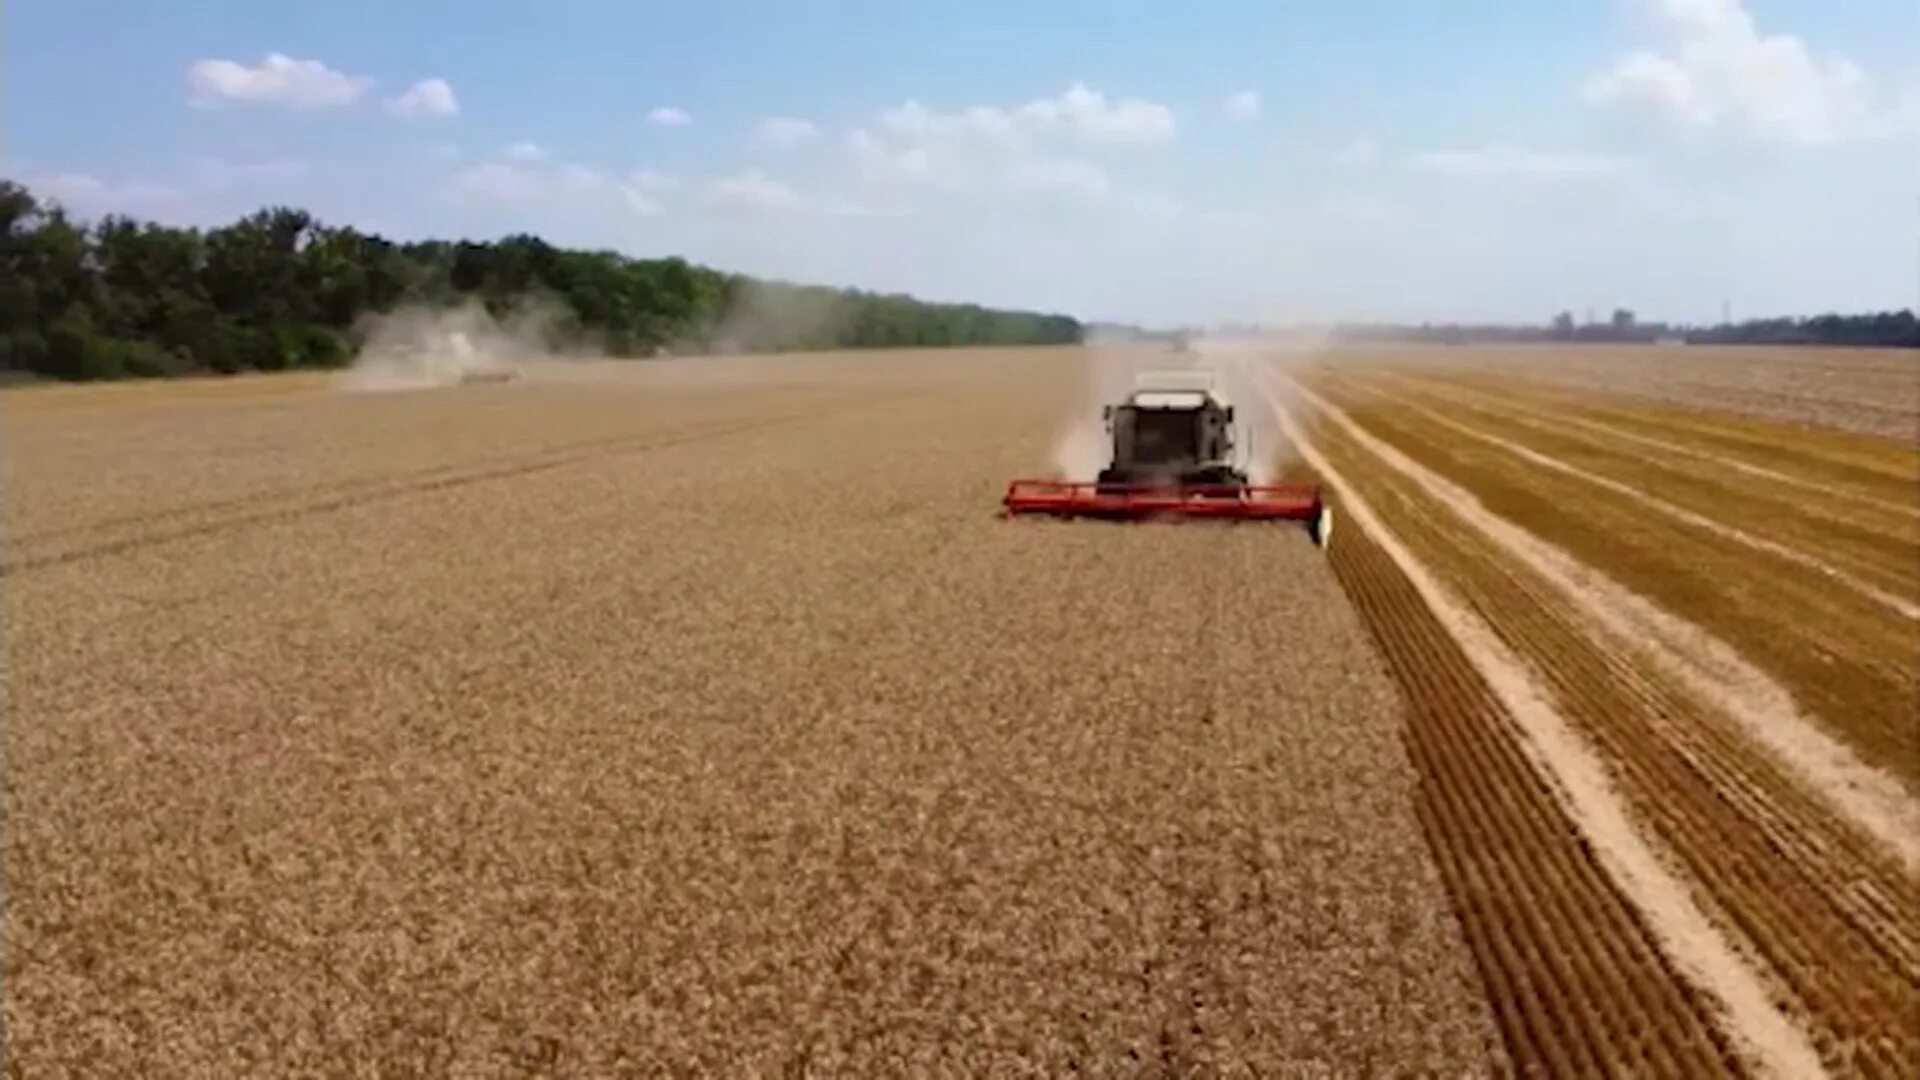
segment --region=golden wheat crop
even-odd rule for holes
[[[1748,430],[1769,435],[1784,423],[1803,429],[1788,442],[1797,450],[1804,447],[1807,426],[1871,435],[1910,446],[1920,435],[1920,370],[1909,350],[1814,347],[1591,345],[1571,346],[1534,345],[1369,349],[1355,349],[1341,359],[1351,365],[1498,376],[1500,380],[1567,388],[1587,394],[1628,395],[1672,419],[1698,409],[1745,413],[1762,419]]]
[[[1741,971],[1678,970],[1681,982],[1736,989],[1747,978],[1766,996],[1724,1028],[1753,1037],[1735,1055],[1746,1064],[1775,1067],[1803,1041],[1807,1068],[1845,1075],[1907,1075],[1920,1045],[1912,1019],[1920,1005],[1920,841],[1916,832],[1913,658],[1920,649],[1920,501],[1911,485],[1920,454],[1891,440],[1804,428],[1749,416],[1665,408],[1635,397],[1553,390],[1462,369],[1471,363],[1344,360],[1307,373],[1303,428],[1391,531],[1516,658],[1548,707],[1600,761],[1634,828],[1684,882],[1685,898],[1637,907],[1657,927],[1665,907],[1699,906]],[[1525,995],[1540,1008],[1499,1012],[1503,1039],[1517,1061],[1585,1071],[1583,1052],[1691,1075],[1716,1048],[1684,1029],[1655,1036],[1651,1026],[1687,1014],[1669,1004],[1635,1021],[1633,998],[1663,980],[1617,960],[1550,963],[1553,927],[1532,928],[1529,916],[1590,903],[1572,886],[1520,915],[1498,907],[1480,882],[1532,865],[1529,881],[1581,881],[1541,843],[1503,845],[1492,862],[1474,844],[1526,795],[1520,779],[1448,789],[1447,758],[1459,756],[1483,690],[1447,653],[1409,633],[1420,620],[1391,605],[1391,573],[1351,544],[1335,563],[1416,705],[1410,718],[1428,815],[1478,814],[1481,825],[1429,829],[1490,993],[1534,981],[1552,991]],[[1584,950],[1624,949],[1636,935],[1583,914]],[[1836,370],[1860,359],[1842,352],[1823,360]],[[1610,1045],[1590,1041],[1610,1028],[1625,1030]],[[1670,958],[1687,949],[1668,933]]]
[[[1322,556],[1292,527],[1131,527],[999,521],[993,510],[1007,477],[1045,468],[1052,438],[1081,400],[1074,352],[704,360],[557,371],[507,384],[360,396],[309,378],[6,394],[8,728],[6,1029],[11,1068],[27,1074],[435,1072],[1022,1073],[1187,1071],[1480,1072],[1498,1055],[1489,1010],[1422,833],[1399,696]]]

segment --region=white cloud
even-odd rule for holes
[[[1171,194],[1143,190],[1124,180],[1102,152],[1114,147],[1151,145],[1174,137],[1178,125],[1171,108],[1138,98],[1116,98],[1077,82],[1058,95],[1006,106],[978,104],[943,112],[911,99],[881,112],[874,124],[849,130],[843,143],[855,177],[866,186],[865,198],[877,198],[893,213],[915,213],[926,199],[942,199],[951,211],[965,213],[986,206],[1026,203],[1029,209],[1083,207],[1129,221],[1213,220],[1218,215],[1190,208]]]
[[[817,139],[820,134],[819,128],[807,119],[790,117],[774,117],[763,120],[757,127],[756,136],[759,141],[770,146],[783,149],[795,147]]]
[[[662,214],[665,208],[654,196],[659,192],[646,190],[634,177],[619,182],[593,168],[575,163],[552,165],[543,157],[520,157],[518,161],[484,163],[461,170],[454,175],[454,186],[461,195],[485,201],[517,204],[580,205],[582,200],[606,200],[615,198],[635,212],[647,216]],[[585,205],[603,205],[590,201]],[[520,144],[517,149],[533,144]]]
[[[188,66],[189,102],[196,107],[213,108],[228,104],[269,104],[312,108],[352,105],[362,98],[371,82],[367,77],[346,75],[315,60],[299,60],[277,52],[267,54],[259,64],[251,67],[225,59],[202,59]]]
[[[1178,197],[1161,192],[1137,191],[1128,194],[1124,200],[1124,208],[1140,218],[1152,221],[1164,222],[1189,218],[1194,210]]]
[[[201,186],[217,190],[223,190],[255,181],[292,179],[305,175],[309,165],[302,159],[282,158],[251,162],[236,162],[211,156],[195,158],[191,162],[191,174]]]
[[[884,128],[896,134],[912,137],[920,137],[932,134],[936,131],[936,116],[917,100],[910,99],[903,104],[882,113],[881,122]],[[943,125],[952,122],[942,118],[939,122]]]
[[[1670,45],[1666,51],[1639,49],[1619,57],[1581,84],[1582,96],[1595,104],[1644,108],[1686,124],[1705,126],[1725,121],[1739,125],[1758,136],[1787,142],[1824,143],[1888,131],[1897,118],[1878,109],[1864,72],[1844,55],[1817,56],[1795,35],[1763,33],[1742,0],[1647,0]]]
[[[1380,149],[1377,142],[1369,136],[1358,136],[1335,153],[1334,160],[1340,164],[1353,166],[1369,164],[1378,158]]]
[[[548,152],[538,144],[530,141],[521,141],[510,146],[507,151],[507,156],[513,160],[529,162],[537,162],[546,160],[549,156]]]
[[[1591,101],[1603,104],[1622,104],[1648,106],[1676,118],[1702,124],[1713,119],[1713,111],[1704,100],[1692,74],[1679,63],[1649,51],[1640,50],[1621,57],[1606,69],[1590,77],[1583,85],[1583,94]]]
[[[109,189],[106,183],[90,175],[77,173],[33,174],[25,183],[38,195],[60,201],[96,199]]]
[[[1236,93],[1224,100],[1223,109],[1229,117],[1242,121],[1250,121],[1260,116],[1262,109],[1261,99],[1258,93],[1250,90]]]
[[[627,183],[638,191],[657,194],[673,190],[678,187],[678,180],[674,177],[647,169],[636,169],[627,177]]]
[[[589,167],[577,164],[565,164],[555,171],[555,178],[560,189],[567,193],[580,193],[594,190],[610,184],[608,178],[603,174]]]
[[[1580,178],[1617,175],[1633,168],[1632,160],[1608,155],[1577,153],[1545,152],[1498,146],[1474,150],[1431,151],[1415,158],[1415,165],[1425,171],[1461,177],[1486,177],[1505,176],[1543,178]]]
[[[865,129],[854,129],[846,135],[846,145],[862,178],[868,182],[886,184],[923,182],[932,178],[932,155],[928,147],[920,145],[894,146]]]
[[[646,120],[650,125],[666,127],[682,127],[692,124],[692,117],[685,111],[676,107],[664,106],[651,108],[646,115]]]
[[[635,213],[645,216],[657,216],[664,213],[664,206],[656,199],[630,185],[622,185],[619,190],[622,198]]]
[[[1075,159],[1046,159],[1019,163],[1012,169],[1011,178],[1016,185],[1024,189],[1096,199],[1106,196],[1114,189],[1113,181],[1106,171],[1091,162]]]
[[[1340,223],[1363,226],[1380,226],[1392,223],[1398,217],[1394,204],[1379,196],[1362,192],[1343,192],[1324,197],[1319,204],[1320,213],[1327,219]]]
[[[651,174],[633,173],[624,181],[617,181],[596,170],[577,164],[568,164],[560,167],[555,173],[555,182],[562,196],[574,197],[611,194],[616,195],[633,211],[644,216],[656,216],[664,213],[665,207],[655,196],[665,190],[665,186],[648,187],[648,181],[660,179]]]
[[[937,141],[971,140],[990,145],[1015,145],[1057,134],[1095,143],[1148,144],[1170,140],[1176,132],[1176,118],[1169,107],[1137,98],[1113,98],[1078,81],[1057,97],[1037,99],[1011,108],[978,104],[952,113],[935,112],[913,99],[881,114],[881,129],[898,139],[922,144]]]
[[[551,190],[548,178],[541,172],[531,168],[498,162],[491,162],[461,170],[453,177],[456,188],[465,194],[503,202],[531,202],[545,199]]]
[[[384,107],[390,114],[410,118],[425,118],[453,116],[459,113],[460,107],[451,85],[441,77],[417,80],[398,95],[387,100]]]
[[[1061,127],[1085,139],[1106,142],[1150,143],[1166,141],[1175,136],[1176,122],[1172,110],[1166,106],[1135,98],[1109,99],[1103,93],[1076,82],[1058,98],[1033,101],[1019,109],[1019,118],[1031,123]]]
[[[866,218],[902,218],[911,216],[911,211],[902,207],[877,205],[847,200],[834,200],[826,203],[820,207],[820,212],[827,217]]]
[[[1074,205],[1148,221],[1224,219],[1229,216],[1196,210],[1172,194],[1140,189],[1119,180],[1106,166],[1083,157],[1034,154],[1019,148],[981,148],[946,142],[900,146],[863,128],[848,132],[846,143],[860,179],[887,192],[887,215],[898,216],[914,212],[913,206],[900,204],[899,198],[916,194],[945,197],[953,208],[992,206],[1004,200],[1030,200],[1037,197],[1054,206]]]
[[[993,143],[1009,143],[1019,134],[1020,124],[1014,113],[997,107],[975,106],[950,114],[934,113],[916,100],[910,100],[882,113],[880,122],[883,130],[902,139],[921,142],[937,139],[976,138]]]
[[[848,131],[844,142],[859,179],[870,185],[917,188],[950,192],[1114,191],[1118,185],[1100,168],[1069,153],[1104,146],[1155,143],[1174,136],[1175,117],[1169,108],[1137,98],[1115,98],[1077,82],[1059,95],[1010,106],[978,104],[950,111],[938,111],[912,99],[881,112],[876,124]]]
[[[86,173],[64,172],[60,173],[30,173],[20,177],[20,182],[38,197],[56,202],[77,216],[90,217],[115,214],[172,219],[197,216],[193,202],[182,192],[170,186],[143,180],[107,181]]]
[[[724,208],[754,211],[795,211],[805,208],[805,202],[794,189],[757,171],[748,171],[733,176],[714,179],[707,184],[704,194],[708,204]]]

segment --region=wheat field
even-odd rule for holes
[[[1505,1054],[1420,822],[1402,698],[1323,556],[1296,528],[1143,528],[1001,521],[994,512],[1005,480],[1046,468],[1061,424],[1086,406],[1079,354],[1066,351],[792,357],[573,367],[508,384],[348,395],[320,377],[17,391],[5,396],[9,662],[6,1018],[11,1068],[25,1074],[516,1072],[912,1073],[1486,1071]]]
[[[363,394],[319,375],[4,393],[7,671],[7,1051],[16,1074],[1396,1074],[1905,1076],[1920,1047],[1920,741],[1920,451],[1897,433],[1920,417],[1920,371],[1898,354],[1827,349],[1240,348],[1210,354],[1276,476],[1323,482],[1338,523],[1325,551],[1294,525],[1004,521],[996,511],[1007,480],[1061,469],[1114,389],[1113,355],[1086,349],[838,354],[542,366],[517,381]]]
[[[1411,732],[1430,832],[1513,1062],[1539,1072],[1907,1076],[1920,1056],[1920,762],[1915,709],[1920,653],[1920,449],[1887,433],[1920,415],[1920,368],[1899,353],[1856,350],[1409,350],[1321,355],[1274,377],[1323,476],[1372,510],[1370,528],[1333,552],[1333,563],[1415,704]],[[1401,579],[1412,566],[1438,584],[1418,591]],[[1557,796],[1524,810],[1538,782]],[[1515,883],[1490,897],[1485,881]],[[1541,834],[1542,815],[1565,823]]]

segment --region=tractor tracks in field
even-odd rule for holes
[[[1626,829],[1647,836],[1678,885],[1678,899],[1707,913],[1726,950],[1720,968],[1684,961],[1689,941],[1670,932],[1657,935],[1670,960],[1727,1008],[1727,1024],[1747,1046],[1768,1046],[1755,1032],[1791,1027],[1828,1068],[1872,1075],[1898,1075],[1920,1050],[1911,1019],[1920,1004],[1920,903],[1912,871],[1912,802],[1896,782],[1859,767],[1842,749],[1817,742],[1838,757],[1797,760],[1805,731],[1784,732],[1743,712],[1742,699],[1719,696],[1660,661],[1633,623],[1599,618],[1579,582],[1593,575],[1553,571],[1465,492],[1453,492],[1311,391],[1300,389],[1322,422],[1311,439],[1352,469],[1388,524],[1361,527],[1376,535],[1389,530],[1426,559],[1458,602],[1475,612],[1540,685],[1578,744],[1534,759],[1539,771],[1564,783],[1569,751],[1596,754],[1630,812]],[[1437,684],[1430,657],[1395,666],[1411,697],[1471,697],[1471,691]],[[1368,557],[1350,529],[1344,554],[1336,541],[1335,568],[1363,611],[1379,607],[1362,575],[1342,567]],[[1653,898],[1616,864],[1612,872],[1643,915],[1664,923]],[[1790,1036],[1753,1060],[1780,1068],[1797,1056]],[[1368,617],[1385,651],[1413,652],[1391,643],[1394,617]],[[1432,835],[1443,863],[1463,840],[1438,825]],[[1477,894],[1454,890],[1464,924],[1476,917]],[[1416,701],[1414,741],[1437,707]],[[1683,652],[1685,640],[1668,638],[1664,648]],[[1489,993],[1503,993],[1491,975]],[[1847,785],[1865,779],[1867,792]]]
[[[1643,922],[1607,876],[1506,728],[1511,722],[1465,655],[1432,615],[1406,578],[1368,537],[1349,531],[1334,558],[1334,569],[1409,697],[1408,749],[1421,779],[1419,816],[1486,987],[1509,1058],[1524,1075],[1601,1075],[1611,1070],[1679,1075],[1717,1073],[1733,1064],[1700,995],[1676,977]]]
[[[1822,504],[1838,501],[1901,518],[1920,520],[1920,489],[1905,501],[1884,498],[1825,480],[1818,480],[1751,462],[1733,453],[1641,433],[1624,426],[1574,414],[1562,408],[1551,413],[1551,423],[1563,429],[1584,432],[1598,444],[1624,444],[1704,464],[1712,469],[1725,469],[1780,487],[1793,489],[1801,501]],[[1517,401],[1504,399],[1456,381],[1395,372],[1393,383],[1410,385],[1449,403],[1498,415],[1509,421],[1538,429],[1542,427],[1541,413],[1528,411]]]
[[[1833,580],[1908,621],[1920,621],[1920,606],[1862,577],[1851,568],[1842,568],[1820,557],[1724,523],[1650,495],[1621,482],[1539,452],[1513,440],[1463,424],[1424,407],[1402,403],[1402,407],[1451,432],[1502,450],[1533,466],[1570,477],[1631,500],[1676,523],[1780,559]]]
[[[1717,1075],[1743,1069],[1731,1043],[1714,1022],[1716,1003],[1678,975],[1646,913],[1693,926],[1702,918],[1649,899],[1674,890],[1659,883],[1660,865],[1629,830],[1595,824],[1624,816],[1591,763],[1575,784],[1537,762],[1541,740],[1555,743],[1558,720],[1525,673],[1474,614],[1439,595],[1440,586],[1382,524],[1358,494],[1296,429],[1290,436],[1322,479],[1331,484],[1348,524],[1331,550],[1333,568],[1406,694],[1408,750],[1419,777],[1419,816],[1486,991],[1508,1058],[1522,1075]],[[1762,1060],[1791,1063],[1812,1060],[1789,1031],[1763,1016],[1752,1024]],[[1621,860],[1640,866],[1631,899],[1617,879]],[[1731,993],[1751,1011],[1757,987]],[[1698,948],[1712,948],[1710,935],[1687,938]],[[1704,961],[1724,972],[1724,956]]]
[[[1567,609],[1551,585],[1494,569],[1496,561],[1467,534],[1403,489],[1396,498],[1394,525],[1427,553],[1442,553],[1436,564],[1475,609],[1496,612],[1493,628],[1545,683],[1550,696],[1581,740],[1604,760],[1637,828],[1653,837],[1715,921],[1795,1003],[1791,1014],[1812,1031],[1825,1059],[1837,1067],[1857,1067],[1856,1051],[1888,1072],[1907,1050],[1904,1026],[1914,976],[1913,891],[1896,864],[1765,757],[1707,704],[1647,674],[1653,667],[1622,641],[1596,641],[1582,616]]]
[[[1671,384],[1677,388],[1701,394],[1732,395],[1745,401],[1774,406],[1782,416],[1815,417],[1825,411],[1842,410],[1846,412],[1874,418],[1880,431],[1891,437],[1912,433],[1920,421],[1920,416],[1911,404],[1892,405],[1870,400],[1856,394],[1838,396],[1803,390],[1776,390],[1695,380],[1682,380]]]
[[[1568,417],[1527,412],[1474,393],[1403,381],[1332,379],[1326,382],[1340,394],[1362,397],[1372,406],[1387,406],[1506,453],[1535,468],[1565,476],[1651,510],[1709,539],[1722,540],[1818,573],[1910,623],[1920,616],[1920,524],[1899,511],[1920,512],[1920,496],[1909,509],[1867,498],[1848,506],[1835,506],[1825,493],[1854,495],[1847,490],[1786,477],[1823,494],[1783,498],[1781,474],[1762,469],[1738,469],[1744,462],[1690,452],[1686,446],[1671,454],[1655,439],[1660,456],[1644,453],[1645,439]]]
[[[524,455],[508,455],[483,462],[425,468],[411,473],[289,490],[272,490],[11,537],[6,545],[7,557],[0,561],[0,579],[37,569],[115,556],[156,546],[306,518],[497,481],[517,479],[608,458],[663,450],[898,402],[903,395],[880,397],[861,395],[860,399],[778,414],[701,424],[662,432],[613,435],[578,441]]]
[[[1712,406],[1693,408],[1638,396],[1626,391],[1586,390],[1515,380],[1499,380],[1472,373],[1423,377],[1535,406],[1545,415],[1588,420],[1752,464],[1875,498],[1890,505],[1920,509],[1920,470],[1901,442],[1854,431],[1804,424]]]
[[[1485,560],[1527,569],[1545,581],[1600,639],[1633,643],[1646,665],[1703,700],[1719,703],[1756,741],[1792,763],[1855,824],[1880,840],[1910,866],[1920,864],[1920,809],[1897,778],[1867,764],[1804,713],[1789,690],[1746,660],[1735,647],[1663,608],[1485,506],[1474,492],[1439,475],[1366,430],[1337,406],[1303,390],[1342,438],[1353,442],[1355,453],[1384,467],[1382,476],[1401,476],[1418,499],[1446,506],[1455,534],[1486,536]]]

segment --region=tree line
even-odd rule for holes
[[[1630,309],[1617,309],[1605,320],[1576,321],[1571,312],[1560,312],[1543,324],[1445,323],[1402,324],[1378,322],[1283,326],[1248,324],[1202,328],[1150,329],[1119,323],[1089,323],[1084,330],[1092,340],[1174,343],[1214,336],[1228,339],[1309,342],[1470,344],[1475,343],[1548,343],[1553,342],[1735,344],[1787,346],[1858,346],[1920,348],[1920,319],[1910,310],[1849,315],[1827,314],[1802,318],[1767,318],[1705,326],[1639,321]]]
[[[1828,314],[1799,319],[1789,318],[1758,319],[1687,331],[1686,339],[1693,342],[1724,344],[1891,346],[1920,349],[1920,319],[1910,310],[1849,316]]]
[[[113,214],[88,225],[15,182],[0,179],[0,375],[30,374],[79,380],[342,366],[352,359],[365,317],[414,303],[443,308],[477,300],[498,318],[530,302],[550,302],[560,315],[541,324],[557,344],[586,342],[612,356],[634,357],[689,351],[1076,343],[1082,338],[1079,322],[1068,316],[919,301],[911,297],[759,280],[670,258],[634,259],[609,251],[567,250],[521,234],[490,242],[396,242],[348,227],[330,226],[299,209],[269,207],[226,226],[206,229],[173,227]]]
[[[1802,318],[1779,317],[1703,326],[1639,321],[1630,309],[1616,309],[1607,320],[1578,322],[1570,312],[1560,312],[1543,325],[1455,324],[1354,324],[1335,327],[1337,339],[1355,341],[1407,341],[1453,344],[1476,342],[1539,342],[1736,344],[1790,346],[1862,346],[1920,348],[1920,321],[1912,310],[1845,315],[1827,314]]]

